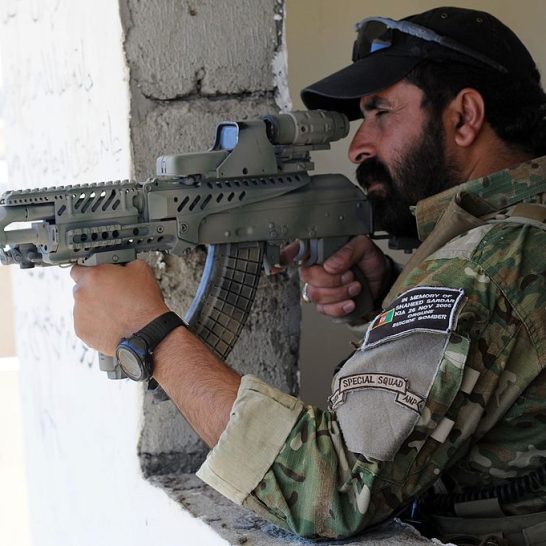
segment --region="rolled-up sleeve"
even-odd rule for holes
[[[242,504],[246,497],[254,490],[274,461],[303,410],[303,402],[272,387],[253,376],[247,375],[242,378],[238,394],[233,406],[229,422],[219,441],[197,473],[198,477],[225,496],[238,504]]]

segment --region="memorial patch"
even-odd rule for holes
[[[374,319],[366,334],[362,349],[370,348],[385,341],[416,331],[442,332],[447,333],[454,328],[457,311],[464,296],[464,291],[460,289],[437,287],[416,287],[405,292],[395,299],[388,308]]]

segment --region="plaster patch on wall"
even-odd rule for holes
[[[278,39],[278,44],[272,62],[272,70],[276,92],[275,97],[275,101],[280,111],[285,112],[293,109],[292,102],[288,85],[288,57],[286,40],[285,13],[285,5],[283,0],[278,0],[274,18],[276,23],[280,27]]]

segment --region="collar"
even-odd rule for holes
[[[422,242],[431,232],[453,199],[460,201],[464,195],[467,210],[478,217],[487,214],[505,209],[521,201],[537,202],[546,203],[546,155],[523,163],[513,168],[506,169],[456,186],[418,202],[415,211],[419,238]]]

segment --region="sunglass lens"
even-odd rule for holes
[[[364,57],[369,54],[381,49],[388,47],[392,44],[392,30],[387,27],[384,23],[377,21],[368,21],[359,31],[359,33],[353,49],[353,61],[357,60]]]

